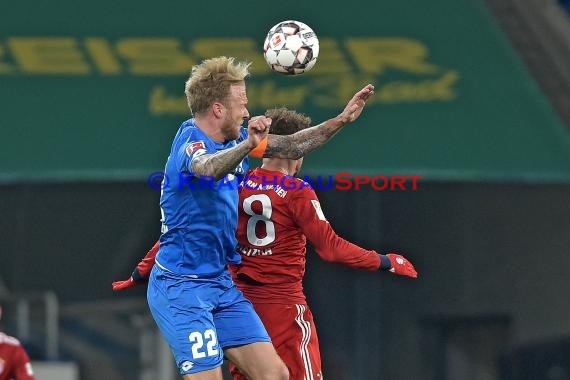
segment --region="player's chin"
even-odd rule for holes
[[[228,139],[231,140],[235,140],[239,138],[240,134],[241,125],[238,126],[238,127],[231,131],[231,136],[228,136]]]
[[[237,140],[240,134],[239,132],[241,127],[240,125],[238,128],[233,129],[230,131],[226,131],[226,140]]]

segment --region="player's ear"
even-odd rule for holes
[[[219,102],[214,102],[212,105],[212,111],[215,117],[218,118],[222,118],[223,116],[224,108],[225,108],[223,104]]]

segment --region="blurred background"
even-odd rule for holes
[[[326,379],[447,380],[570,380],[570,6],[568,0],[404,0],[396,2],[330,0],[327,4],[218,1],[201,5],[188,1],[100,0],[96,2],[19,0],[0,4],[0,302],[5,308],[0,330],[20,338],[33,360],[38,379],[78,380],[177,379],[171,355],[158,335],[147,308],[144,287],[113,295],[110,282],[125,278],[160,235],[159,193],[148,186],[149,174],[162,170],[178,125],[189,116],[183,90],[191,66],[205,58],[226,55],[253,62],[248,89],[250,113],[261,114],[266,108],[285,105],[310,115],[316,123],[338,114],[355,90],[372,81],[377,92],[358,122],[342,131],[332,142],[306,158],[303,176],[329,176],[344,171],[354,174],[421,176],[416,190],[376,191],[366,185],[358,191],[318,191],[325,214],[340,235],[370,249],[399,251],[413,262],[421,275],[418,280],[352,270],[323,262],[309,249],[305,289],[317,323]],[[313,28],[320,40],[320,54],[315,68],[302,76],[286,77],[270,72],[262,57],[262,44],[269,27],[288,18],[303,21]]]

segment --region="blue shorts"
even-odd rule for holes
[[[151,313],[163,336],[172,350],[181,375],[204,371],[221,366],[223,359],[223,348],[259,342],[267,342],[271,341],[260,319],[255,312],[252,305],[235,286],[227,270],[215,278],[192,278],[174,274],[154,265],[149,279],[147,298]]]

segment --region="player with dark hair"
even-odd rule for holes
[[[222,380],[220,367],[225,356],[233,362],[251,379],[288,379],[288,370],[277,354],[263,325],[250,303],[236,287],[228,270],[228,264],[239,264],[242,258],[235,250],[236,242],[238,185],[248,169],[247,156],[300,158],[325,143],[345,125],[357,119],[373,91],[373,85],[368,85],[356,93],[339,115],[319,125],[288,136],[267,135],[272,120],[264,116],[249,117],[245,80],[248,75],[249,64],[225,57],[216,57],[194,66],[184,89],[193,118],[183,122],[175,137],[166,165],[160,201],[162,220],[160,247],[149,280],[147,298],[151,314],[172,350],[179,370],[185,379]],[[249,118],[247,130],[241,126]]]
[[[0,331],[0,380],[33,380],[35,379],[30,360],[25,350],[22,346],[19,340]],[[0,321],[2,316],[2,308],[0,304]]]
[[[264,324],[278,353],[289,369],[290,379],[299,380],[322,379],[321,362],[318,339],[312,314],[306,300],[302,285],[306,260],[306,240],[310,241],[318,255],[326,261],[340,263],[349,267],[373,271],[388,270],[396,274],[416,278],[417,274],[411,263],[400,255],[393,253],[381,255],[374,251],[361,248],[339,237],[326,219],[314,190],[306,183],[295,177],[301,168],[303,159],[264,158],[262,166],[249,172],[240,189],[237,238],[238,250],[242,256],[242,264],[230,266],[237,286],[251,302]],[[269,110],[265,115],[272,119],[271,134],[290,135],[309,127],[310,118],[284,108]],[[229,364],[234,380],[246,379],[233,364]]]

